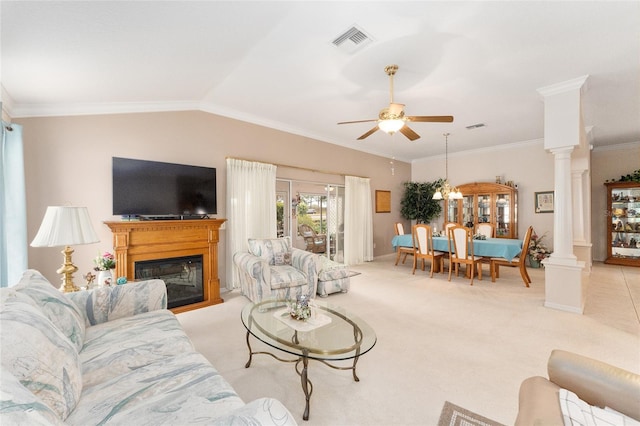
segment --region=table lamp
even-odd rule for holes
[[[86,207],[58,206],[48,206],[39,230],[31,244],[34,247],[51,247],[66,246],[62,253],[64,257],[63,265],[56,272],[62,275],[62,284],[59,291],[66,292],[72,292],[80,290],[73,284],[73,275],[78,269],[72,262],[71,256],[74,251],[69,245],[87,244],[100,242],[94,230]]]

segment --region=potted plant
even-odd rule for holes
[[[541,261],[550,256],[551,252],[542,241],[546,235],[546,233],[539,237],[533,230],[531,237],[528,250],[529,263],[532,268],[539,268]]]
[[[439,202],[432,199],[437,187],[441,185],[442,181],[441,179],[434,182],[404,182],[405,191],[401,203],[401,214],[403,218],[411,220],[416,220],[417,223],[428,223],[440,214],[442,209]]]
[[[98,287],[111,286],[113,279],[113,275],[111,271],[116,268],[116,261],[115,257],[112,253],[108,252],[104,252],[102,255],[98,255],[94,260],[95,265],[94,270],[98,271],[98,281],[97,283]]]

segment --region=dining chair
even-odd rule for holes
[[[467,275],[471,276],[470,286],[473,284],[476,268],[478,272],[478,279],[482,281],[482,272],[481,263],[482,257],[473,255],[473,233],[471,228],[460,226],[454,226],[449,229],[449,247],[450,263],[448,280],[451,281],[451,273],[455,266],[456,276],[459,276],[459,268],[462,264],[466,265]]]
[[[528,249],[531,237],[534,228],[530,225],[526,232],[522,247],[520,254],[510,261],[504,258],[490,258],[490,270],[492,282],[495,282],[495,278],[499,278],[499,266],[518,267],[519,269],[526,288],[530,286],[531,280],[526,268],[526,258],[528,253]]]
[[[415,243],[414,246],[415,247],[397,246],[397,253],[395,265],[397,266],[399,260],[402,255],[404,255],[403,257],[402,264],[404,264],[406,260],[407,255],[412,255],[416,252]],[[400,222],[396,222],[394,225],[394,230],[396,235],[405,235],[404,230],[404,225]]]
[[[419,260],[422,262],[422,269],[424,272],[425,267],[424,260],[430,260],[431,262],[430,277],[432,278],[436,262],[438,262],[439,270],[444,274],[444,252],[433,250],[433,232],[431,226],[424,224],[418,224],[413,226],[412,231],[413,244],[416,249],[414,256],[414,258],[412,274],[414,274]]]
[[[483,235],[487,238],[494,238],[495,236],[495,225],[490,223],[478,223],[476,226],[475,233]]]
[[[447,235],[448,237],[449,229],[455,226],[460,226],[458,223],[454,222],[444,222],[443,226],[444,234],[445,238]]]

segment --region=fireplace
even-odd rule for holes
[[[220,234],[219,229],[226,219],[198,219],[194,220],[123,221],[104,222],[113,232],[113,245],[117,259],[116,272],[116,277],[125,277],[132,282],[136,277],[136,264],[140,262],[196,256],[201,256],[201,269],[195,268],[203,288],[203,296],[196,302],[170,309],[174,314],[213,305],[224,302],[220,295],[220,281],[218,275],[218,246]],[[189,286],[185,286],[180,293],[185,294]],[[169,288],[170,302],[173,290]]]
[[[134,262],[134,274],[136,280],[157,279],[161,279],[165,282],[167,289],[168,309],[205,301],[203,281],[203,255],[194,255],[188,256],[140,261]]]

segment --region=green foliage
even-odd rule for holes
[[[434,218],[441,214],[442,208],[438,200],[433,200],[433,195],[438,187],[444,182],[441,178],[433,182],[404,182],[405,192],[401,201],[401,215],[406,219],[415,220],[419,223],[428,223]]]
[[[619,180],[611,179],[613,180],[607,180],[607,182],[640,182],[640,169],[637,170],[627,175],[622,175]]]

